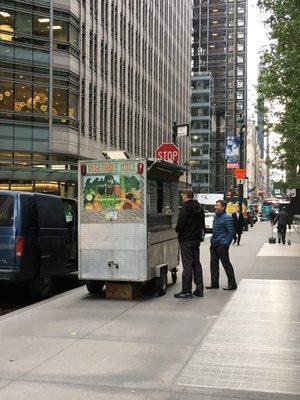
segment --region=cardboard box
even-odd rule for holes
[[[106,298],[109,299],[114,299],[131,300],[141,295],[141,285],[136,283],[119,283],[111,282],[106,284]]]

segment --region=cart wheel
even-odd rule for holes
[[[171,273],[172,283],[175,284],[176,284],[177,280],[177,270],[176,268],[172,270]]]
[[[167,288],[167,270],[166,268],[162,268],[161,270],[160,277],[155,278],[154,281],[154,295],[158,297],[158,296],[162,296],[166,294]]]
[[[87,280],[86,282],[86,286],[89,293],[92,294],[100,294],[102,291],[105,284],[105,282],[92,280]]]

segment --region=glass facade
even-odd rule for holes
[[[191,79],[192,86],[191,105],[191,144],[190,163],[191,181],[193,190],[197,193],[204,193],[215,192],[216,183],[215,168],[215,118],[213,104],[213,82],[211,74],[202,72],[194,73]]]
[[[50,22],[50,1],[40,0],[23,3],[13,1],[0,4],[0,147],[0,166],[5,167],[11,178],[6,182],[0,182],[0,188],[7,188],[15,190],[33,190],[47,192],[68,194],[67,188],[72,186],[71,182],[76,180],[75,167],[72,171],[66,156],[58,156],[59,160],[58,166],[51,161],[56,156],[50,153],[50,143],[49,124],[68,126],[76,131],[78,127],[78,77],[67,70],[57,70],[50,63],[50,48],[57,49],[68,55],[72,48],[75,53],[79,50],[79,26],[75,18],[68,13],[54,10],[54,20]],[[50,26],[53,32],[53,41],[50,41]],[[24,181],[30,171],[31,181]],[[52,84],[53,90],[50,90],[51,76],[53,74]],[[47,180],[58,179],[48,184]],[[15,181],[16,176],[22,183]],[[39,156],[45,161],[38,161]],[[75,165],[75,158],[71,162]]]
[[[0,149],[11,153],[14,160],[10,162],[0,154],[0,161],[6,165],[11,187],[16,187],[16,174],[25,186],[37,188],[32,182],[58,182],[60,188],[62,183],[77,180],[69,168],[68,156],[74,161],[83,158],[101,158],[105,149],[126,150],[133,157],[154,156],[155,150],[161,142],[171,141],[171,122],[188,123],[190,119],[190,44],[191,10],[189,2],[157,0],[153,1],[108,1],[16,0],[0,0]],[[189,148],[187,141],[180,141],[182,164],[188,158]],[[26,155],[26,160],[15,162],[16,154]],[[37,154],[44,154],[44,160],[34,161]],[[54,156],[58,157],[58,163],[51,162]]]
[[[192,67],[192,72],[208,72],[212,74],[214,84],[213,91],[214,108],[216,116],[216,190],[220,193],[225,192],[226,188],[233,187],[233,181],[232,170],[226,170],[224,155],[224,149],[227,136],[236,135],[240,131],[238,122],[241,114],[246,124],[247,118],[247,81],[246,70],[247,56],[246,52],[247,30],[246,26],[247,14],[247,2],[243,0],[213,0],[207,1],[193,0],[193,10]]]

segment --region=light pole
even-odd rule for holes
[[[243,122],[242,124],[239,131],[240,140],[239,159],[239,167],[242,168],[244,167],[244,156],[243,152],[244,144],[244,140],[245,126]],[[243,183],[239,183],[238,188],[238,193],[239,207],[241,214],[243,211]]]
[[[184,163],[185,172],[186,176],[186,180],[185,185],[186,183],[186,188],[188,188],[188,181],[189,167],[190,165],[188,161],[187,161],[185,162]]]
[[[176,146],[177,144],[177,125],[176,121],[174,121],[172,127],[173,132],[172,134],[173,142]]]

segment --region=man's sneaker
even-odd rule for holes
[[[201,291],[197,289],[197,290],[194,291],[193,294],[194,295],[198,297],[203,297],[203,291]]]
[[[226,291],[235,290],[237,289],[237,285],[232,285],[230,286],[224,287],[223,290],[228,290]]]
[[[192,293],[183,293],[181,292],[173,295],[175,296],[173,297],[177,298],[188,299],[193,298],[193,297]]]
[[[209,286],[205,286],[206,289],[219,289],[219,285],[211,285]]]

